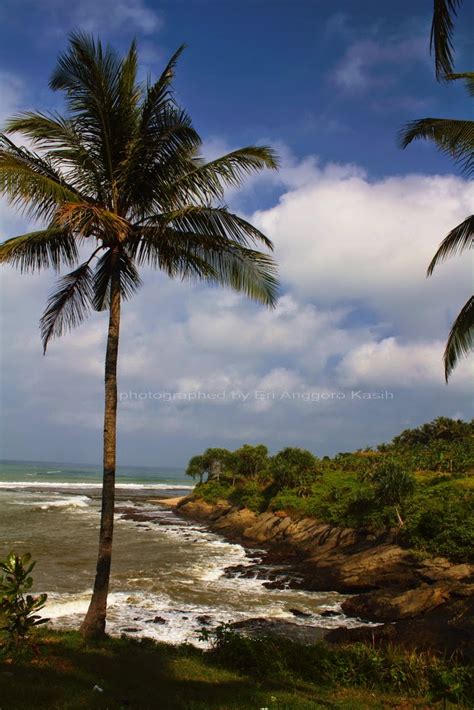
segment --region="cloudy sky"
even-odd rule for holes
[[[176,93],[203,137],[205,154],[211,157],[248,143],[271,143],[282,157],[281,171],[253,178],[242,191],[227,194],[228,205],[254,222],[274,240],[283,291],[277,309],[269,311],[229,292],[173,282],[158,273],[145,273],[143,290],[124,309],[120,367],[119,462],[123,464],[182,466],[190,456],[209,446],[237,447],[244,443],[265,442],[273,452],[287,445],[305,446],[321,456],[389,440],[402,429],[440,416],[472,418],[472,363],[464,360],[447,387],[443,380],[442,353],[449,324],[470,293],[470,264],[467,255],[442,265],[431,279],[425,279],[426,266],[443,235],[473,211],[474,189],[432,145],[414,145],[403,151],[397,147],[396,132],[407,120],[427,116],[466,116],[471,109],[462,87],[436,84],[428,49],[431,1],[393,3],[309,0],[185,0],[159,3],[140,0],[78,0],[72,7],[63,0],[5,0],[0,8],[0,120],[20,109],[60,110],[60,98],[47,90],[48,77],[71,29],[83,27],[124,49],[135,35],[139,42],[143,76],[156,74],[179,44],[187,43],[176,78]],[[53,343],[43,358],[37,324],[55,275],[24,276],[5,268],[2,274],[2,454],[4,458],[93,463],[100,461],[105,315],[95,314],[73,334]],[[456,41],[458,70],[468,70],[472,52],[467,29],[474,18],[466,8],[460,16]],[[29,225],[5,203],[0,203],[0,239],[25,232]],[[364,398],[362,393],[378,393],[380,398]]]

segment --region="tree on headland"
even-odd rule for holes
[[[405,500],[414,492],[416,483],[413,474],[405,470],[395,462],[391,461],[383,461],[373,469],[369,469],[362,478],[368,481],[372,484],[376,498],[382,504],[388,506],[393,506],[400,528],[405,524],[401,514],[401,508]]]
[[[318,476],[316,465],[317,461],[316,457],[310,451],[296,447],[286,447],[270,459],[268,471],[279,488],[291,487],[297,488],[302,494],[306,494]]]
[[[264,444],[254,445],[246,444],[233,452],[233,465],[236,475],[245,478],[255,478],[266,469],[268,462],[268,449]]]
[[[193,478],[195,482],[197,478],[200,484],[202,483],[205,475],[208,473],[207,467],[205,459],[203,455],[196,455],[191,458],[189,462],[186,470],[186,474]]]
[[[137,50],[134,42],[124,58],[84,33],[73,33],[68,50],[59,58],[49,86],[65,93],[66,115],[29,112],[10,118],[0,139],[0,194],[45,226],[0,244],[0,260],[26,271],[65,267],[73,269],[59,280],[40,322],[44,351],[51,339],[80,324],[92,310],[109,312],[105,368],[105,400],[103,442],[103,482],[98,561],[91,603],[81,628],[87,638],[104,634],[112,550],[116,457],[117,367],[122,303],[140,289],[139,267],[148,266],[161,270],[171,278],[188,279],[230,287],[271,308],[278,298],[275,261],[256,247],[273,248],[268,238],[247,221],[229,211],[222,203],[225,186],[238,187],[247,175],[278,164],[272,149],[251,145],[206,163],[198,154],[202,143],[188,116],[174,101],[171,85],[181,48],[176,52],[157,81],[143,85],[137,81]],[[21,134],[33,148],[18,147],[10,136]]]

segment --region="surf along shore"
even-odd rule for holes
[[[258,547],[267,551],[262,566],[272,565],[275,575],[264,583],[270,589],[281,585],[282,571],[293,570],[288,583],[292,588],[310,591],[334,591],[348,596],[341,606],[346,615],[379,624],[354,628],[341,627],[324,632],[324,638],[330,642],[368,641],[372,643],[387,643],[445,654],[456,652],[468,658],[474,658],[474,565],[453,563],[442,557],[422,558],[413,550],[399,546],[393,534],[371,535],[349,528],[340,528],[309,518],[294,516],[282,511],[259,513],[221,501],[211,504],[193,495],[174,498],[155,499],[151,502],[172,508],[177,515],[198,521],[229,540],[237,542],[248,548]],[[250,634],[272,633],[292,637],[291,622],[279,623],[274,620],[254,619],[236,625]],[[231,571],[237,573],[258,576],[262,562],[254,566]],[[304,641],[312,642],[310,633]]]

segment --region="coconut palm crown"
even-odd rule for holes
[[[474,175],[474,121],[466,120],[431,118],[426,118],[410,122],[402,130],[400,136],[401,147],[405,148],[414,140],[428,140],[434,143],[439,150],[454,159],[463,174],[469,177]],[[468,355],[474,348],[474,299],[472,295],[463,307],[453,323],[449,334],[443,358],[446,383],[461,357]],[[473,247],[474,215],[470,215],[460,224],[452,229],[441,243],[428,268],[427,273],[430,277],[436,266],[446,259]],[[468,72],[460,74],[451,74],[445,77],[448,80],[464,80],[469,95],[474,98],[474,73]]]
[[[137,82],[137,50],[134,42],[124,58],[85,33],[73,33],[67,51],[60,56],[50,82],[51,89],[64,92],[66,114],[27,112],[11,117],[0,137],[0,193],[29,217],[45,225],[32,232],[11,238],[0,245],[0,260],[26,271],[67,267],[69,272],[61,277],[49,299],[40,323],[44,351],[51,339],[80,324],[93,310],[109,312],[105,373],[103,484],[99,552],[92,602],[82,628],[87,637],[104,633],[112,547],[116,450],[117,371],[121,304],[140,288],[139,268],[151,265],[173,278],[192,279],[230,287],[271,308],[276,304],[278,285],[274,260],[257,246],[272,250],[272,242],[246,220],[228,210],[223,201],[225,187],[238,187],[246,176],[266,168],[277,168],[277,159],[271,148],[250,146],[206,163],[200,156],[201,140],[186,112],[175,103],[171,84],[182,46],[170,60],[156,83]],[[17,146],[17,135],[25,138],[30,148]]]

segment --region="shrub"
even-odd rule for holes
[[[194,490],[195,495],[196,495],[209,503],[214,504],[220,500],[224,500],[228,499],[234,490],[234,488],[229,482],[213,480],[206,483],[198,484]]]
[[[0,620],[1,624],[0,629],[6,639],[3,645],[5,652],[17,652],[27,644],[28,638],[33,628],[48,621],[37,614],[44,606],[47,598],[46,594],[35,596],[26,593],[31,589],[33,582],[31,573],[36,563],[31,561],[31,555],[28,553],[21,556],[10,553],[4,562],[0,562]]]
[[[266,506],[267,502],[264,492],[258,482],[253,480],[249,480],[237,486],[231,493],[229,498],[232,503],[238,505],[248,508],[255,512],[262,512]]]
[[[451,700],[455,702],[467,702],[473,699],[474,688],[470,668],[452,660],[446,660],[424,653],[388,647],[378,648],[361,643],[355,643],[345,646],[333,646],[323,642],[310,645],[303,645],[288,640],[271,637],[249,638],[236,633],[231,627],[223,626],[206,636],[213,635],[213,645],[209,653],[219,664],[262,679],[284,676],[321,685],[351,687],[356,686],[426,696],[435,700]]]

